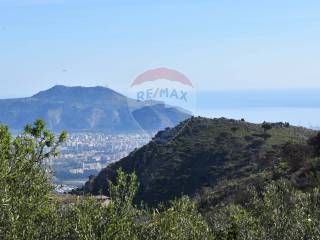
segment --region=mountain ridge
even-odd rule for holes
[[[305,128],[292,126],[282,123],[270,123],[271,129],[265,129],[266,124],[253,124],[242,121],[222,118],[218,119],[197,118],[193,117],[175,127],[159,132],[150,143],[133,152],[128,156],[102,170],[98,175],[89,179],[82,190],[87,193],[108,195],[108,180],[114,181],[116,171],[120,168],[127,172],[136,172],[140,183],[140,187],[137,197],[137,202],[142,201],[152,206],[186,195],[194,197],[199,196],[202,202],[208,201],[217,203],[236,196],[240,190],[245,190],[249,184],[263,184],[279,177],[287,176],[288,168],[282,158],[282,148],[289,142],[306,142],[309,137],[313,136],[316,132]]]
[[[47,90],[42,91],[30,97],[11,99],[4,99],[0,100],[0,110],[2,114],[0,117],[0,123],[4,124],[15,130],[22,129],[25,124],[34,121],[35,118],[43,118],[48,124],[49,129],[53,129],[56,131],[65,130],[73,132],[76,131],[99,131],[115,133],[126,132],[137,132],[146,131],[140,124],[146,116],[140,116],[134,113],[146,107],[157,109],[158,117],[153,121],[161,123],[154,128],[150,128],[147,130],[155,132],[163,128],[174,126],[191,115],[178,111],[171,113],[167,110],[173,108],[159,102],[140,102],[129,98],[111,89],[99,86],[95,87],[83,87],[79,86],[73,87],[69,87],[61,85],[57,85]]]

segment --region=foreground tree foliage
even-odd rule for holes
[[[57,155],[57,148],[66,138],[66,133],[62,133],[57,140],[54,135],[45,129],[45,125],[43,121],[39,120],[32,126],[27,124],[24,133],[13,139],[6,126],[0,126],[0,239],[36,239],[39,235],[40,228],[35,228],[35,225],[41,225],[46,216],[50,211],[48,204],[48,195],[52,190],[52,186],[48,178],[48,174],[46,170],[42,168],[41,164],[43,160]]]
[[[291,183],[285,180],[280,180],[267,186],[262,196],[259,196],[255,190],[251,190],[251,200],[244,206],[234,205],[232,204],[227,207],[213,213],[210,217],[211,226],[213,226],[214,235],[219,239],[262,239],[287,240],[310,239],[320,239],[320,200],[319,189],[315,189],[307,193],[296,190]]]
[[[42,120],[37,120],[34,124],[26,126],[24,132],[14,139],[6,126],[0,126],[0,240],[26,240],[63,239],[68,240],[85,239],[89,240],[102,239],[132,240],[137,239],[174,239],[178,240],[189,239],[213,239],[208,225],[197,211],[194,203],[187,198],[172,202],[170,207],[159,210],[149,210],[142,207],[138,208],[133,205],[133,199],[138,187],[137,178],[135,174],[128,175],[119,169],[116,183],[109,183],[111,197],[112,201],[107,206],[103,205],[95,199],[90,197],[80,198],[73,204],[65,204],[50,202],[49,198],[53,188],[50,182],[50,174],[42,165],[43,161],[57,155],[59,145],[65,141],[67,134],[63,133],[57,137],[47,130]]]
[[[266,187],[264,192],[258,192],[254,189],[249,189],[249,201],[241,205],[231,204],[221,207],[216,207],[214,211],[206,214],[206,219],[198,212],[196,204],[186,196],[154,209],[134,205],[133,200],[138,188],[137,176],[133,174],[127,174],[119,168],[115,182],[109,182],[111,202],[107,205],[102,204],[94,198],[82,197],[70,204],[56,202],[49,199],[53,189],[50,183],[50,174],[42,165],[43,161],[57,155],[59,145],[65,141],[67,134],[63,133],[57,137],[45,129],[44,121],[38,120],[32,125],[26,126],[24,133],[13,139],[6,127],[0,126],[0,240],[49,240],[53,239],[70,240],[110,240],[215,240],[230,240],[237,239],[242,240],[265,239],[277,240],[320,239],[320,197],[318,188],[304,192],[295,189],[290,182],[283,180],[272,183]]]

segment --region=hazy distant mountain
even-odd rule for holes
[[[8,99],[0,100],[0,123],[8,125],[11,129],[20,130],[27,123],[33,122],[37,118],[43,118],[47,123],[49,128],[56,131],[62,130],[73,131],[101,131],[113,133],[118,132],[135,132],[143,130],[156,131],[166,127],[173,127],[190,116],[181,111],[174,108],[168,107],[161,103],[139,102],[118,93],[108,88],[102,87],[76,87],[56,86],[45,91],[40,92],[32,97],[15,99]]]

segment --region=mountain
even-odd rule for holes
[[[242,121],[232,120],[223,118],[219,119],[196,118],[192,117],[174,128],[159,132],[150,143],[133,152],[128,156],[102,170],[98,176],[90,178],[82,190],[87,193],[98,194],[102,193],[108,194],[107,181],[114,180],[117,169],[121,168],[127,172],[136,172],[140,183],[140,187],[137,197],[138,201],[142,200],[150,206],[179,197],[183,194],[200,198],[203,205],[222,202],[230,198],[234,198],[251,184],[260,185],[282,176],[287,176],[289,171],[288,164],[284,161],[282,153],[284,145],[289,142],[305,143],[308,138],[315,134],[314,131],[298,127],[293,127],[288,124],[276,123],[268,125],[264,124],[253,124]]]
[[[43,118],[47,123],[49,128],[55,131],[66,130],[71,132],[76,131],[101,131],[113,133],[120,132],[137,132],[146,130],[151,131],[157,131],[166,127],[171,127],[188,118],[189,115],[172,107],[168,107],[159,102],[139,102],[128,98],[108,88],[102,87],[68,87],[58,85],[27,98],[0,100],[0,123],[6,124],[12,129],[21,130],[26,123],[32,122],[37,118]]]

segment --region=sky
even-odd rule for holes
[[[152,0],[142,0],[138,1],[128,0],[0,0],[0,98],[9,98],[29,96],[58,84],[70,86],[107,86],[121,92],[126,91],[135,77],[147,70],[159,67],[167,67],[184,73],[198,90],[285,89],[320,89],[320,1],[316,0],[270,0],[266,1],[246,0]]]

